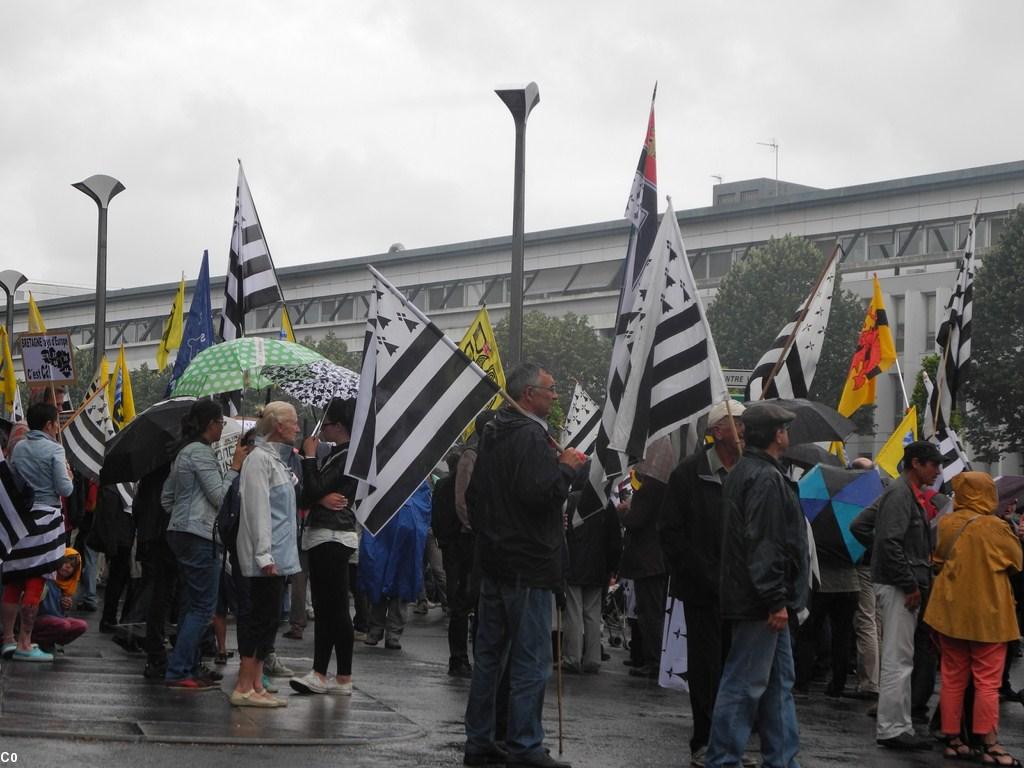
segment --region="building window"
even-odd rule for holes
[[[866,258],[866,241],[863,236],[855,235],[847,235],[839,238],[839,241],[845,255],[844,264],[863,262]]]
[[[708,270],[708,277],[713,279],[724,276],[730,269],[732,262],[732,251],[720,251],[718,252],[713,252],[709,255]]]
[[[483,298],[483,303],[491,305],[508,302],[510,299],[510,279],[506,278],[504,279],[496,279],[491,282]]]
[[[574,292],[579,291],[610,290],[622,266],[624,260],[620,259],[615,261],[606,261],[587,264],[582,265],[567,289]]]
[[[755,189],[751,190],[742,190],[740,193],[740,202],[748,202],[756,200],[758,197],[758,190]]]
[[[936,335],[936,305],[937,301],[936,294],[933,293],[924,295],[925,303],[925,329],[926,333],[925,342],[925,349],[930,351],[934,348]]]
[[[957,227],[958,233],[956,250],[963,250],[966,246],[969,234],[970,222],[968,219],[957,223]]]
[[[564,294],[578,267],[571,267],[560,267],[540,270],[529,284],[525,292],[526,297],[539,297]]]
[[[904,349],[905,323],[905,297],[899,297],[893,296],[891,299],[891,316],[888,318],[892,329],[896,351],[898,353],[902,353]]]
[[[1006,230],[1007,220],[1005,217],[994,218],[989,220],[989,234],[988,245],[993,246],[998,246],[1000,238]],[[981,243],[976,243],[976,247],[981,245]]]
[[[734,203],[736,201],[736,197],[735,193],[722,193],[718,195],[716,205],[725,205]]]
[[[691,269],[696,280],[707,279],[708,255],[706,252],[699,252],[690,256],[691,264]]]
[[[924,238],[920,227],[908,230],[902,230],[898,232],[898,253],[902,256],[913,256],[921,254],[923,245]]]
[[[930,225],[927,230],[927,253],[931,254],[946,253],[952,251],[955,242],[954,237],[954,225],[951,223],[938,224]]]
[[[872,232],[868,234],[868,259],[872,260],[889,259],[893,254],[893,230],[886,230],[878,232]]]

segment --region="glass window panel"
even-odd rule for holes
[[[1006,218],[1001,217],[999,218],[990,219],[989,224],[989,235],[988,244],[992,246],[998,246],[1001,235],[1005,232],[1007,222]],[[976,243],[976,247],[981,245],[981,243]]]
[[[506,278],[493,281],[484,297],[484,303],[491,304],[503,303],[509,301],[510,280]]]
[[[902,230],[898,232],[898,252],[905,256],[921,255],[924,241],[923,231],[919,228],[915,230]]]
[[[720,205],[730,204],[735,202],[736,197],[735,193],[723,193],[718,195],[717,200],[717,204]]]
[[[622,265],[622,260],[596,262],[582,265],[578,273],[569,286],[569,291],[604,290],[611,288]]]
[[[464,285],[466,306],[477,306],[482,302],[486,287],[486,283],[475,282]]]
[[[444,299],[447,293],[448,287],[446,286],[437,286],[427,289],[428,299],[428,306],[430,310],[442,309],[444,306]]]
[[[740,202],[748,202],[757,199],[758,195],[758,190],[742,190],[740,193]]]
[[[968,219],[963,221],[957,222],[957,230],[956,249],[961,250],[965,247],[969,232],[970,223]],[[984,228],[982,223],[982,228]]]
[[[557,294],[563,294],[576,271],[577,267],[571,266],[539,270],[524,294],[528,296],[537,296]]]
[[[893,254],[893,234],[892,230],[877,232],[872,232],[868,234],[868,260],[889,259]]]
[[[845,257],[844,263],[852,263],[861,262],[866,259],[866,239],[862,236],[848,235],[840,238],[840,243],[846,256]]]
[[[715,278],[723,276],[727,273],[732,263],[732,251],[723,251],[721,252],[711,252],[709,259],[709,263],[708,274],[709,278]]]
[[[699,252],[691,256],[691,269],[696,280],[707,279],[708,255],[706,252]]]
[[[905,321],[905,297],[891,297],[892,311],[892,316],[891,321],[893,332],[895,346],[898,353],[903,351],[904,345]]]
[[[308,307],[301,321],[295,321],[303,324],[311,324],[320,322],[322,302],[315,302],[310,306]]]
[[[930,225],[927,231],[927,253],[945,253],[953,250],[955,242],[954,235],[954,225],[950,223]]]
[[[925,294],[925,323],[926,329],[925,349],[930,350],[934,347],[936,334],[936,326],[937,322],[936,315],[936,294]]]

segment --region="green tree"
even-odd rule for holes
[[[140,413],[151,405],[165,398],[167,389],[173,369],[173,364],[168,365],[162,372],[149,368],[148,363],[143,363],[140,367],[130,373],[131,378],[133,395],[136,412]]]
[[[573,380],[578,380],[585,390],[598,401],[602,401],[611,357],[611,341],[597,333],[586,317],[569,313],[561,317],[552,317],[536,310],[524,314],[523,343],[524,359],[535,361],[551,372],[559,386],[560,399],[549,417],[550,424],[559,425],[564,421],[564,409],[568,408]],[[495,324],[494,331],[499,353],[508,348],[508,317]]]
[[[968,367],[964,393],[971,406],[965,413],[966,435],[980,460],[995,461],[1000,454],[1024,451],[1024,206],[1019,206],[1011,215],[999,241],[984,257],[973,281],[972,357]]]
[[[910,400],[912,406],[916,407],[918,422],[918,435],[923,438],[924,434],[924,417],[927,400],[926,389],[924,383],[925,372],[934,384],[937,369],[940,358],[937,354],[930,354],[921,358],[920,369],[917,374],[913,391]]]
[[[299,343],[315,351],[332,362],[358,372],[361,367],[361,352],[350,352],[345,342],[335,336],[334,331],[329,331],[323,339],[316,341],[307,336]]]
[[[733,266],[722,281],[714,301],[708,309],[708,317],[722,364],[725,368],[752,369],[809,293],[823,265],[821,251],[807,240],[788,235],[782,238],[773,238],[765,245],[752,249],[741,262]],[[855,294],[841,289],[841,280],[837,278],[828,326],[809,397],[834,407],[838,404],[864,317],[864,305]],[[874,432],[874,406],[859,409],[853,417],[861,434]]]

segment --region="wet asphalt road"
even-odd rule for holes
[[[128,655],[105,635],[92,632],[70,648],[51,668],[26,670],[4,666],[0,729],[0,768],[7,753],[18,753],[17,766],[168,766],[194,768],[230,765],[287,767],[330,765],[404,768],[461,765],[462,719],[469,682],[447,677],[446,625],[438,608],[425,617],[410,615],[401,652],[357,644],[354,663],[356,694],[350,702],[292,695],[288,709],[257,712],[249,718],[227,706],[225,693],[170,693],[157,684],[141,682],[142,657]],[[612,658],[598,675],[564,677],[564,758],[578,768],[660,767],[688,765],[689,708],[686,694],[661,690],[652,682],[628,677],[623,652],[612,648]],[[939,751],[909,755],[885,751],[874,746],[874,721],[865,716],[866,703],[853,700],[827,701],[819,688],[798,709],[802,738],[801,765],[808,768],[819,766],[935,766],[945,764]],[[1017,755],[1024,755],[1024,706],[1003,704],[1002,739]],[[303,641],[279,640],[278,653],[291,666],[303,672],[311,665],[312,625]],[[549,746],[558,751],[557,707],[553,677],[544,714]],[[219,743],[221,732],[242,741],[272,737],[278,744]],[[332,744],[296,746],[295,742],[312,739],[335,740]],[[236,671],[229,664],[224,689],[229,691]],[[1014,682],[1024,684],[1019,669]],[[160,743],[168,737],[182,743]]]

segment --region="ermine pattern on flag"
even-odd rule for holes
[[[950,425],[960,383],[971,352],[971,328],[973,309],[973,282],[976,266],[974,251],[975,247],[976,214],[971,218],[963,256],[958,271],[954,291],[946,307],[947,315],[936,336],[936,351],[940,356],[935,385],[929,398],[930,418],[925,418],[924,433],[929,437],[941,431],[941,427]]]
[[[28,512],[26,508],[19,509],[18,502],[19,494],[10,465],[0,456],[0,563],[6,561],[15,545],[30,533],[25,519]]]
[[[933,429],[934,420],[933,409],[936,405],[935,396],[935,387],[927,373],[922,370],[922,378],[925,389],[926,401],[923,421],[925,432],[930,434],[927,439],[936,444],[943,456],[942,481],[947,482],[959,473],[971,468],[964,449],[956,432],[949,427],[940,416],[937,429]]]
[[[224,341],[244,336],[245,316],[252,309],[279,303],[282,297],[271,257],[242,166],[240,163],[227,278],[225,284],[225,303],[220,322],[220,336]]]
[[[371,534],[379,532],[416,490],[469,423],[497,392],[498,386],[451,341],[432,322],[371,267],[375,280],[368,317],[363,362],[346,473],[362,481],[356,515]]]
[[[835,287],[840,252],[837,247],[832,255],[830,264],[824,278],[811,295],[803,301],[791,320],[781,330],[770,348],[760,359],[752,372],[746,388],[746,401],[757,400],[763,398],[806,398],[810,389],[822,348]],[[765,392],[764,384],[774,369],[785,346],[798,323],[799,329],[783,363]]]
[[[576,382],[563,429],[563,447],[568,448],[574,448],[584,453],[590,453],[594,446],[601,421],[601,410],[599,406],[587,393],[578,382]]]
[[[115,432],[109,409],[108,399],[107,374],[101,371],[91,384],[85,398],[88,403],[82,411],[63,428],[62,435],[68,459],[74,469],[90,479],[98,482],[105,453],[105,443]]]

